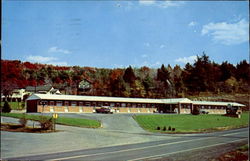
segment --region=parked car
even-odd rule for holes
[[[100,109],[96,109],[96,113],[100,113],[113,114],[113,113],[110,108],[101,107]]]
[[[210,112],[206,111],[200,111],[201,114],[208,114]]]

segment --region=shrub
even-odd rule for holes
[[[27,119],[25,118],[25,114],[23,114],[23,115],[19,120],[19,124],[20,122],[21,127],[25,127],[27,123]]]
[[[175,131],[175,128],[172,128],[172,131]]]
[[[171,126],[170,127],[169,125],[168,130],[171,131]]]
[[[160,130],[161,128],[159,126],[155,129]]]
[[[25,102],[22,102],[21,104],[21,108],[22,110],[25,109]]]
[[[41,116],[39,122],[42,130],[52,130],[53,128],[53,123],[52,118],[48,118],[43,116]]]
[[[165,125],[163,128],[163,131],[167,131],[165,130],[167,129]]]
[[[4,113],[10,113],[11,112],[11,108],[8,102],[6,101],[5,101],[2,111]]]

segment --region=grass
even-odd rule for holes
[[[227,129],[231,129],[235,128],[246,127],[248,126],[249,114],[250,113],[246,112],[241,115],[241,118],[236,118],[228,117],[220,115],[212,115],[214,114],[206,115],[182,115],[184,114],[178,115],[164,115],[160,114],[154,115],[138,115],[134,116],[134,118],[138,123],[140,126],[146,130],[153,132],[159,132],[159,131],[155,129],[159,126],[162,129],[165,125],[168,130],[169,125],[170,126],[175,129],[174,133],[182,133],[203,132],[207,132],[220,130]],[[160,131],[161,132],[170,132],[168,131]]]
[[[60,117],[60,113],[58,119],[56,119],[56,123],[59,124],[73,126],[81,127],[92,128],[97,128],[101,126],[101,124],[100,122],[96,120],[86,119],[78,118]],[[1,116],[10,117],[18,118],[22,118],[25,115],[25,118],[29,120],[33,120],[36,121],[40,120],[41,115],[23,114],[21,113],[1,113]],[[51,116],[45,116],[43,117],[51,118]]]
[[[8,102],[12,110],[22,110],[22,103],[25,103],[23,102]],[[4,105],[4,102],[1,102],[1,107],[5,106]]]
[[[248,144],[246,144],[238,148],[238,150],[247,151],[248,151],[249,147]]]

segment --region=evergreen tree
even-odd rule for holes
[[[8,102],[6,101],[5,101],[2,111],[4,113],[10,113],[11,109],[11,108]]]
[[[123,77],[123,78],[126,83],[131,83],[129,84],[135,83],[133,82],[137,79],[136,78],[135,74],[131,66],[129,66],[125,71]]]

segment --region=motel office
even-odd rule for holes
[[[152,113],[156,112],[165,113],[171,113],[186,114],[191,113],[194,108],[198,108],[201,110],[209,112],[211,114],[225,114],[228,106],[236,107],[239,111],[244,105],[238,103],[232,102],[220,102],[198,101],[192,101],[186,98],[160,99],[135,98],[113,97],[91,96],[62,95],[35,94],[32,94],[26,101],[27,108],[27,112],[43,112],[47,113],[51,112],[66,113],[94,113],[96,109],[103,107],[108,107],[112,109],[116,113]]]

